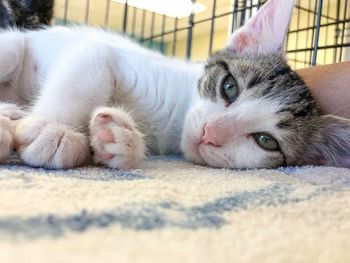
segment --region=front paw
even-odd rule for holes
[[[125,112],[119,109],[103,107],[105,108],[100,108],[95,111],[90,122],[90,143],[94,153],[93,159],[96,163],[100,163],[112,168],[125,169],[130,169],[135,168],[140,161],[144,157],[145,147],[142,134],[137,130],[131,117]]]
[[[25,118],[18,123],[15,132],[15,146],[21,159],[26,163],[33,166],[58,169],[59,168],[69,168],[81,165],[87,160],[89,153],[88,140],[83,134],[76,132],[67,127],[68,126],[47,122],[47,121],[30,118]]]
[[[5,161],[11,154],[13,148],[14,134],[14,129],[12,124],[9,118],[0,115],[0,161]]]

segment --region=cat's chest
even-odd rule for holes
[[[139,92],[135,91],[134,95],[132,92],[127,98],[120,97],[116,105],[120,105],[124,108],[127,108],[134,118],[138,127],[145,136],[145,138],[149,151],[154,154],[173,154],[180,153],[180,143],[185,116],[189,106],[190,94],[180,94],[176,97],[174,97],[171,91],[164,91],[156,96],[148,96],[144,97],[135,95]],[[143,85],[140,89],[146,89]]]
[[[121,105],[130,111],[135,119],[141,131],[145,134],[147,143],[152,152],[157,154],[174,153],[180,153],[180,143],[185,116],[196,93],[197,83],[202,71],[202,64],[189,64],[185,62],[171,59],[161,58],[152,54],[138,53],[129,54],[127,50],[124,50],[116,49],[119,58],[117,66],[118,70],[114,72],[118,83],[115,88],[113,99],[115,105]]]

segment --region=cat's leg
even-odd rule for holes
[[[19,31],[4,31],[0,33],[0,94],[3,94],[3,90],[6,89],[5,93],[8,92],[8,83],[12,83],[18,75],[22,65],[25,52],[25,39],[23,34]],[[24,116],[24,112],[16,104],[0,102],[0,161],[5,161],[10,156],[13,149],[14,141],[14,121]],[[0,95],[0,100],[3,99]]]
[[[143,159],[145,151],[145,145],[142,133],[137,129],[134,121],[130,115],[120,108],[104,107],[98,107],[93,113],[91,118],[89,127],[90,141],[94,156],[93,155],[94,162],[103,164],[112,168],[127,169],[136,168],[141,159]]]
[[[7,160],[8,158],[11,154],[13,148],[14,142],[14,129],[13,125],[11,121],[8,117],[0,115],[0,162]]]
[[[0,33],[0,84],[6,81],[11,81],[17,74],[21,68],[23,61],[25,53],[25,38],[23,33],[19,31],[9,31],[7,32],[5,31]]]
[[[113,50],[109,47],[101,43],[88,42],[77,48],[65,57],[62,60],[48,77],[43,87],[42,91],[29,116],[19,123],[16,128],[16,146],[22,160],[31,165],[52,168],[66,168],[78,166],[89,160],[90,154],[90,150],[87,136],[84,134],[87,130],[89,118],[93,109],[101,105],[105,105],[110,99],[114,84],[114,79],[111,68],[111,59],[113,59]]]

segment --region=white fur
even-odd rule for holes
[[[186,156],[199,163],[223,167],[252,166],[256,163],[246,160],[239,162],[233,153],[234,162],[228,156],[232,146],[228,143],[220,151],[202,150],[202,156],[191,152],[198,144],[206,122],[216,119],[214,115],[224,110],[223,105],[200,101],[197,92],[197,82],[203,70],[203,64],[192,64],[182,61],[165,57],[155,52],[146,49],[122,36],[100,30],[81,27],[72,28],[54,27],[49,29],[32,32],[9,31],[0,33],[0,97],[5,86],[11,90],[8,100],[29,106],[33,104],[28,116],[21,121],[16,128],[16,143],[20,157],[30,165],[54,168],[65,168],[83,164],[89,157],[87,135],[90,131],[91,146],[95,152],[94,160],[112,167],[123,168],[135,167],[143,156],[145,147],[152,153],[159,154],[180,153],[180,142],[186,114],[190,114],[184,126],[193,128],[185,129],[182,144]],[[114,136],[114,142],[105,143],[95,136],[97,130],[105,130]],[[106,125],[99,125],[95,120],[100,113],[111,116],[113,120]],[[256,145],[247,148],[243,143],[238,153],[251,155],[257,149]],[[95,155],[103,151],[113,157],[103,161]],[[245,114],[244,108],[238,110],[234,118],[238,118],[238,113]],[[284,35],[286,28],[282,28],[276,35]],[[204,113],[200,105],[209,108]],[[129,123],[129,128],[124,128],[124,123]],[[87,128],[91,117],[90,130]],[[190,151],[185,147],[192,145]],[[196,106],[189,112],[192,105]],[[11,145],[11,139],[6,143]],[[7,156],[7,147],[4,151]],[[281,10],[286,10],[278,5]],[[287,1],[292,4],[292,0]]]
[[[53,161],[42,157],[52,155],[56,146],[40,148],[36,146],[48,145],[62,137],[62,132],[74,135],[73,130],[85,133],[88,131],[87,126],[92,113],[98,106],[123,106],[127,111],[131,111],[140,130],[145,136],[145,140],[149,149],[155,154],[174,153],[180,153],[179,143],[185,114],[196,92],[194,88],[202,71],[202,64],[194,65],[183,61],[166,58],[155,52],[147,50],[126,38],[100,30],[88,28],[70,28],[55,27],[50,29],[34,32],[20,33],[15,31],[6,33],[15,35],[22,34],[22,38],[12,38],[21,43],[25,38],[26,50],[18,49],[18,57],[22,58],[17,64],[14,75],[19,76],[11,79],[14,88],[18,95],[18,99],[28,104],[35,100],[28,119],[23,120],[24,124],[20,124],[17,129],[18,142],[22,142],[34,126],[35,136],[42,132],[46,134],[46,130],[39,125],[43,120],[45,123],[62,124],[64,128],[53,127],[54,132],[40,137],[45,141],[38,143],[32,138],[35,150],[30,148],[26,145],[19,147],[19,154],[25,162],[32,165],[48,167],[68,167],[81,164],[85,158],[77,158],[77,161]],[[6,55],[1,60],[7,59],[9,64],[13,61]],[[56,154],[68,154],[59,150]],[[114,167],[119,166],[109,163],[107,165]],[[133,159],[140,160],[140,153],[139,155]],[[71,138],[77,136],[65,136]]]
[[[126,112],[119,108],[104,107],[100,107],[93,112],[89,127],[90,140],[94,153],[94,161],[97,163],[101,163],[113,168],[126,169],[136,168],[139,162],[143,159],[145,151],[145,147],[142,134],[138,130],[131,116]]]
[[[89,156],[88,141],[85,135],[74,131],[65,125],[38,119],[33,119],[33,117],[29,117],[23,119],[17,126],[15,131],[16,143],[16,147],[23,161],[33,166],[41,166],[49,168],[69,168],[81,165],[87,160]]]

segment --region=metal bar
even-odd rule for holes
[[[68,8],[69,0],[65,0],[64,9],[64,20],[63,22],[65,26],[67,24],[68,12]]]
[[[215,18],[216,8],[216,0],[213,0],[212,11],[212,16],[210,32],[209,47],[209,55],[213,54],[212,53],[213,43],[213,38],[215,26],[215,22],[216,16]]]
[[[290,33],[289,28],[286,36],[285,45],[285,50],[288,50],[289,38]]]
[[[313,18],[313,24],[314,26],[312,30],[311,41],[311,45],[309,46],[314,47],[314,39],[315,29],[317,29],[316,22],[316,12],[315,12]],[[314,53],[310,52],[309,63],[310,67],[312,64],[312,58],[313,54]],[[316,11],[317,10],[318,2],[319,1],[315,0],[315,5],[314,10]]]
[[[342,56],[343,50],[344,39],[346,28],[346,24],[345,22],[348,10],[347,11],[348,5],[348,0],[345,0],[344,7],[344,13],[343,18],[342,29],[341,46],[340,51],[339,62],[343,61],[342,60]]]
[[[192,40],[193,35],[194,17],[194,12],[192,11],[189,17],[188,24],[187,44],[186,49],[186,59],[189,60],[190,60],[191,56]],[[196,0],[191,0],[193,6],[195,4]]]
[[[318,50],[329,49],[344,47],[350,47],[350,42],[348,43],[344,43],[342,46],[341,44],[325,46],[320,46],[319,45]],[[299,52],[309,51],[313,51],[313,47],[311,47],[309,48],[297,49],[285,51],[288,53]]]
[[[148,45],[151,49],[153,43],[154,35],[152,34],[154,34],[155,18],[155,12],[152,12],[151,23],[150,35],[150,39]]]
[[[310,13],[313,14],[317,11],[316,10],[315,8],[315,11],[314,11],[309,8],[308,9],[304,7],[303,7],[300,5],[296,4],[295,7],[302,10]],[[335,21],[336,19],[330,16],[322,14],[321,16],[328,19]],[[317,0],[316,1],[317,3]]]
[[[313,60],[312,64],[313,66],[316,65],[317,59],[318,48],[319,40],[320,29],[321,17],[323,6],[323,0],[319,0],[319,3],[317,15],[317,25],[315,41],[314,49],[313,54]]]
[[[290,61],[302,64],[305,64],[305,61],[304,60],[300,60],[292,58],[288,58],[289,63]]]
[[[160,49],[163,54],[165,50],[164,49],[164,36],[166,35],[164,35],[166,24],[166,17],[164,14],[162,17],[162,21],[161,36],[161,47]]]
[[[133,12],[132,23],[131,36],[134,37],[135,37],[136,26],[137,12],[138,9],[135,7],[133,7]]]
[[[329,27],[326,27],[325,39],[325,43],[327,46],[328,42],[328,37]],[[327,15],[329,15],[330,11],[330,0],[327,0]],[[325,52],[323,58],[323,64],[326,64],[327,51],[329,50],[325,50]],[[328,17],[326,20],[326,23],[330,22],[329,21]]]
[[[300,10],[302,9],[298,8],[297,11],[297,28],[301,27],[300,26]],[[299,31],[297,34],[296,32],[295,45],[296,49],[298,49]],[[294,67],[296,68],[297,55],[299,54],[295,53],[295,58]],[[298,0],[299,5],[300,4],[300,0]]]
[[[146,22],[146,11],[147,10],[143,9],[142,14],[142,20],[141,24],[142,24],[140,36],[141,37],[141,41],[145,40],[144,39],[145,24]]]
[[[178,24],[178,19],[176,16],[174,23],[173,39],[172,54],[174,57],[176,54],[176,44],[177,40]]]
[[[342,0],[338,0],[337,3],[336,20],[336,24],[335,35],[334,44],[336,45],[338,44],[339,28],[339,24],[340,10],[340,6],[341,2],[340,1]],[[334,49],[333,54],[333,63],[336,63],[337,57],[337,49]]]
[[[291,30],[290,33],[294,33],[304,31],[313,29],[317,29],[317,28],[316,24],[315,26],[312,26],[300,29],[295,30]],[[336,22],[331,22],[329,23],[321,24],[320,27],[325,27],[335,25],[338,23]],[[350,22],[350,18],[348,19],[346,19],[345,22],[346,23]]]
[[[86,0],[85,11],[85,16],[84,20],[85,24],[87,24],[89,19],[90,4],[90,0]]]
[[[248,2],[244,0],[243,2],[242,0],[242,9],[243,9],[241,13],[240,20],[240,26],[243,26],[245,24],[246,12],[247,11],[246,6],[246,2]]]
[[[291,33],[292,33],[304,31],[314,29],[316,29],[316,26],[312,26],[298,30],[292,30],[288,32]],[[199,20],[193,23],[194,24],[196,25],[197,24],[203,23],[211,20],[209,19],[211,18],[207,19]],[[331,26],[337,24],[334,22],[330,22],[332,23],[321,24],[320,26],[321,28],[327,26]],[[184,26],[186,27],[179,28],[178,31],[188,30],[189,28],[189,26]],[[172,31],[167,31],[164,33],[165,35],[169,34],[173,34],[174,32],[174,30],[170,30]],[[162,35],[158,34],[156,35],[154,35],[153,38],[159,37]],[[227,14],[224,14],[224,16],[230,15],[232,14],[231,12]],[[346,23],[350,22],[350,19],[348,19],[345,21]],[[220,15],[216,15],[216,18],[220,17]],[[146,38],[145,41],[149,39],[147,38]],[[222,13],[221,15],[223,15]]]
[[[250,0],[249,11],[249,19],[252,15],[252,11],[253,7],[252,9],[253,1],[254,0]]]
[[[215,19],[223,17],[225,16],[232,15],[233,12],[231,11],[227,12],[221,13],[220,14],[216,14],[215,18],[217,18]],[[209,18],[205,18],[200,20],[197,20],[193,23],[196,24],[197,24],[205,22],[211,21],[211,17],[207,17]],[[255,5],[251,8],[258,7],[258,5],[257,5]],[[239,10],[236,11],[238,12],[243,11],[241,10],[243,9],[239,9]]]
[[[232,13],[232,18],[231,33],[237,28],[237,15],[238,9],[237,11],[238,7],[238,0],[234,0]]]
[[[106,4],[105,17],[104,26],[107,27],[108,27],[109,23],[110,9],[110,5],[111,1],[110,0],[106,0]]]
[[[123,24],[123,33],[126,33],[127,28],[127,24],[128,8],[128,1],[126,0],[126,4],[125,2],[124,7]]]
[[[307,47],[309,42],[309,31],[311,30],[307,29],[306,32],[307,36],[306,34],[306,40],[305,47]],[[305,52],[304,55],[305,55],[304,58],[305,62],[304,64],[305,66],[310,65],[310,60],[307,64],[307,52]],[[309,27],[310,21],[310,12],[308,12],[307,15],[307,27]],[[311,1],[309,1],[308,4],[308,9],[311,9]]]
[[[187,26],[186,27],[178,28],[176,31],[174,30],[169,31],[163,33],[165,34],[163,35],[174,34],[174,32],[178,32],[182,31],[189,30],[189,27]],[[152,38],[157,38],[161,36],[160,34],[156,34],[158,35],[154,35],[151,37],[144,38],[140,41],[143,42],[148,41],[154,39]]]

